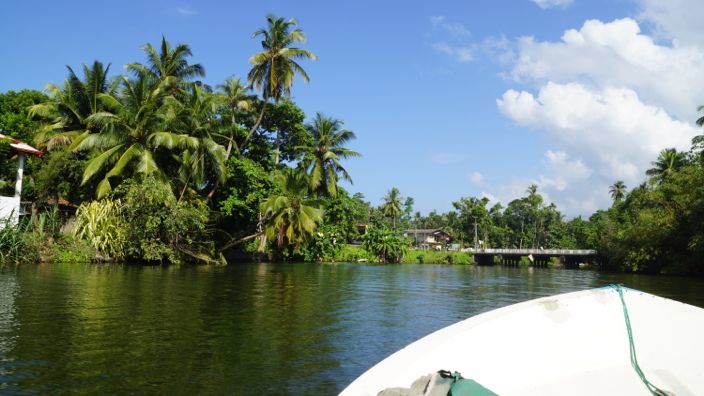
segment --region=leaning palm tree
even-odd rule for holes
[[[646,175],[650,176],[650,180],[653,182],[661,183],[669,177],[673,173],[682,168],[686,162],[686,153],[677,151],[675,148],[669,148],[661,151],[656,161],[651,162],[653,168],[647,170]]]
[[[625,196],[627,189],[627,188],[624,182],[620,180],[618,180],[611,186],[609,191],[614,202],[622,200]]]
[[[343,121],[317,113],[312,123],[306,126],[312,141],[309,145],[297,147],[305,153],[301,165],[310,172],[311,188],[319,195],[337,196],[338,188],[338,176],[352,183],[352,179],[346,169],[341,165],[340,160],[345,158],[362,156],[357,152],[343,147],[343,145],[356,137],[352,130],[342,129]]]
[[[105,109],[105,105],[100,96],[106,93],[114,93],[116,87],[107,77],[110,65],[104,66],[100,61],[95,61],[91,66],[83,64],[83,81],[79,78],[71,67],[67,66],[69,74],[62,86],[54,84],[48,84],[45,89],[49,97],[48,101],[34,105],[29,107],[29,115],[39,121],[41,126],[35,134],[34,140],[37,145],[48,150],[58,147],[70,145],[76,138],[96,131],[87,121],[89,116]]]
[[[393,227],[396,228],[396,218],[403,213],[402,198],[398,189],[394,187],[387,194],[384,198],[384,203],[381,208],[384,215],[388,217],[392,217],[393,221]]]
[[[226,112],[229,116],[230,126],[225,158],[227,160],[230,156],[234,147],[239,152],[239,147],[235,141],[235,134],[237,126],[237,114],[242,111],[247,111],[251,109],[253,97],[249,92],[249,88],[242,84],[239,77],[230,77],[225,80],[224,84],[218,85],[217,88],[220,100],[225,104]]]
[[[308,240],[322,222],[323,212],[320,208],[321,202],[310,197],[309,183],[307,175],[298,169],[288,168],[284,171],[279,172],[274,175],[274,180],[280,192],[273,195],[263,202],[261,208],[265,221],[264,232],[267,237],[273,239],[280,250],[287,244],[292,251],[298,251],[303,243]]]
[[[118,96],[104,95],[102,99],[110,103],[111,112],[97,112],[86,120],[100,128],[100,133],[91,134],[81,141],[76,149],[93,155],[84,171],[83,180],[84,184],[94,177],[102,175],[103,179],[98,185],[96,194],[99,199],[110,192],[115,184],[128,177],[137,176],[152,176],[159,180],[168,181],[167,168],[171,168],[174,149],[195,148],[198,144],[198,139],[187,135],[168,132],[169,120],[165,117],[172,112],[163,111],[164,86],[160,85],[154,88],[148,76],[142,74],[135,79],[122,78],[122,85]]]
[[[253,37],[261,36],[263,51],[252,56],[249,61],[252,67],[248,74],[248,80],[252,86],[261,92],[263,101],[259,116],[248,133],[242,145],[243,148],[251,136],[258,128],[262,120],[267,101],[272,100],[277,103],[283,96],[290,96],[290,92],[294,79],[297,74],[307,83],[309,78],[306,72],[296,61],[302,59],[316,60],[316,56],[311,51],[291,46],[297,43],[304,43],[306,38],[302,30],[296,27],[298,23],[295,19],[287,19],[268,15],[266,19],[268,27],[259,29],[253,33]],[[277,130],[276,142],[275,163],[279,164],[280,150],[280,135]]]

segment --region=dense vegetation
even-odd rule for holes
[[[464,197],[452,203],[454,209],[446,213],[431,212],[425,216],[413,211],[414,200],[392,187],[378,207],[338,186],[340,180],[353,181],[343,161],[361,155],[345,146],[356,137],[341,120],[318,113],[310,117],[290,99],[295,79],[310,80],[301,61],[316,60],[314,53],[299,47],[306,39],[296,20],[267,16],[266,26],[253,33],[261,41],[262,51],[251,56],[247,79],[232,77],[213,87],[204,83],[205,67],[190,61],[192,50],[187,44],[172,45],[164,37],[158,45],[143,46],[144,61],[125,65],[126,75],[111,75],[111,66],[95,61],[77,73],[70,66],[65,82],[46,86],[45,93],[28,90],[0,94],[0,130],[7,135],[33,144],[46,152],[42,158],[28,158],[25,174],[23,200],[32,202],[31,213],[17,226],[0,230],[0,261],[36,260],[40,257],[56,261],[123,260],[157,263],[225,262],[227,257],[251,258],[255,254],[269,259],[318,261],[371,259],[386,262],[424,261],[437,255],[445,262],[465,262],[465,257],[447,253],[410,253],[410,240],[402,234],[406,229],[441,229],[452,236],[454,247],[597,248],[607,269],[634,271],[704,273],[704,228],[698,220],[704,212],[704,135],[694,139],[691,151],[664,150],[647,173],[649,181],[629,191],[620,180],[610,188],[614,205],[585,219],[578,217],[567,221],[554,204],[546,204],[534,184],[528,188],[525,195],[506,204],[490,206],[487,198]],[[0,195],[12,195],[16,163],[7,141],[0,141]],[[362,242],[365,251],[345,247],[351,241]],[[365,236],[360,236],[360,225],[370,225]]]

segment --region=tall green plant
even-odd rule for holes
[[[362,156],[358,152],[345,148],[344,144],[356,138],[355,134],[350,130],[342,129],[343,121],[317,113],[312,123],[306,126],[312,140],[311,144],[301,147],[305,154],[302,165],[310,171],[311,187],[320,195],[336,196],[338,192],[338,176],[352,183],[352,179],[348,172],[341,164],[340,160],[351,157],[357,157]]]
[[[38,248],[32,242],[30,233],[27,225],[19,224],[13,224],[6,220],[0,226],[0,263],[17,263],[30,262],[38,259]]]
[[[124,257],[127,237],[127,229],[125,221],[122,202],[119,200],[106,200],[94,201],[80,205],[76,213],[76,222],[74,234],[77,238],[85,240],[95,249],[107,259],[119,259]]]
[[[244,141],[243,146],[259,126],[263,117],[266,101],[271,100],[278,102],[283,96],[290,96],[290,92],[295,76],[300,75],[305,82],[310,81],[307,73],[295,60],[308,59],[315,60],[316,56],[311,51],[291,46],[297,43],[305,43],[306,37],[302,30],[296,27],[298,23],[295,19],[287,19],[268,15],[266,19],[268,27],[259,29],[253,33],[253,37],[262,37],[261,43],[263,51],[252,56],[249,60],[253,67],[248,74],[248,80],[253,87],[261,91],[264,102],[259,115]],[[278,164],[280,152],[280,137],[277,131],[276,144],[276,152],[275,163]]]
[[[288,170],[275,174],[275,183],[281,192],[269,197],[261,206],[265,220],[265,232],[267,236],[275,241],[277,248],[281,249],[286,245],[294,252],[298,251],[303,243],[309,240],[310,236],[315,232],[323,217],[323,210],[319,208],[322,203],[310,197],[309,182],[307,175],[301,170],[288,168]]]
[[[408,249],[409,241],[397,232],[386,228],[382,228],[370,227],[364,237],[362,245],[364,249],[373,254],[383,263],[400,263]]]

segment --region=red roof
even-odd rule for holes
[[[0,139],[9,139],[11,143],[10,142],[10,146],[17,151],[34,155],[41,156],[45,153],[29,145],[14,138],[1,134],[0,135]]]

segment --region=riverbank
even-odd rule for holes
[[[473,263],[472,253],[442,250],[441,251],[417,249],[409,249],[402,259],[400,264],[447,264],[470,265]],[[378,258],[358,245],[344,245],[341,249],[335,256],[335,262],[377,262]]]

